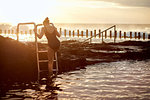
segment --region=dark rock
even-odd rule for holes
[[[6,81],[10,80],[21,81],[29,81],[33,80],[33,81],[37,79],[37,68],[35,54],[34,49],[30,48],[24,44],[8,38],[3,38],[5,37],[0,36],[0,80]]]

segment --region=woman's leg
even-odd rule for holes
[[[53,66],[54,54],[54,50],[49,47],[48,48],[48,60],[49,60],[48,64],[49,76],[53,75]]]

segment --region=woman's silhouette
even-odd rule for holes
[[[48,64],[49,76],[52,76],[53,74],[53,64],[54,56],[55,52],[59,49],[60,45],[60,41],[58,40],[56,36],[60,37],[60,35],[57,30],[56,28],[51,22],[51,25],[48,16],[43,22],[44,27],[42,27],[41,31],[38,35],[36,31],[34,32],[36,33],[38,38],[41,39],[45,33],[45,35],[48,41],[48,60],[49,60]]]

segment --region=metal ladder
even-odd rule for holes
[[[37,60],[38,74],[38,84],[39,82],[41,78],[40,79],[41,75],[41,71],[42,72],[46,70],[41,70],[40,63],[48,63],[48,59],[46,60],[40,60],[39,57],[39,53],[48,53],[48,51],[47,50],[43,50],[39,51],[37,38],[37,34],[35,34],[35,45]],[[21,25],[33,25],[34,27],[35,29],[36,27],[36,31],[38,26],[42,26],[44,24],[37,24],[37,25],[33,22],[28,22],[26,23],[19,23],[17,26],[17,35],[16,33],[17,37],[17,41],[19,41],[19,29]],[[53,71],[55,74],[56,76],[58,73],[58,64],[57,53],[56,51],[54,57],[55,69],[53,65]],[[48,71],[48,64],[47,66],[47,73]]]
[[[36,51],[37,59],[38,73],[38,83],[40,83],[40,80],[43,78],[47,78],[45,77],[41,77],[42,72],[48,72],[48,60],[49,62],[48,57],[48,50],[39,50],[38,42],[37,35],[36,33],[35,35],[35,43]],[[58,63],[57,52],[54,53],[53,67],[53,73],[56,77],[58,73]],[[40,59],[39,53],[40,54],[41,53],[47,53],[47,59]],[[47,70],[42,70],[42,69],[40,65],[42,63],[47,63]],[[37,29],[37,27],[42,25],[44,24],[37,24],[35,28]]]
[[[46,75],[45,77],[41,77],[43,76],[41,74],[45,72],[46,73],[47,71],[47,73],[48,74],[48,61],[49,61],[48,58],[48,50],[39,50],[38,46],[38,42],[36,42],[37,46],[36,44],[36,49],[37,53],[36,51],[37,58],[38,72],[38,84],[42,78],[45,78],[46,78]],[[53,66],[53,73],[56,77],[58,73],[58,62],[57,53],[56,51],[54,55]],[[41,53],[47,53],[47,59],[40,59],[39,53],[40,54]],[[47,63],[47,69],[42,69],[42,67],[45,67],[40,65],[42,64],[40,63]],[[49,76],[47,75],[47,78]]]

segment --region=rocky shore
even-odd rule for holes
[[[143,60],[150,59],[150,41],[143,42],[139,41],[129,41],[118,43],[112,43],[94,44],[84,43],[84,44],[78,41],[62,41],[61,44],[60,50],[58,52],[59,70],[59,74],[63,73],[68,71],[81,69],[88,65],[105,62],[107,63],[110,62],[122,60]],[[8,83],[13,84],[14,82],[18,82],[22,83],[27,82],[33,82],[37,80],[37,66],[35,48],[34,43],[24,43],[18,42],[15,40],[9,38],[5,38],[1,36],[0,37],[0,84],[4,84],[5,83],[10,84]],[[48,48],[46,44],[39,44],[39,48],[44,49]],[[45,59],[46,55],[40,55],[41,57]],[[5,89],[2,89],[2,85],[0,87],[0,91]],[[43,67],[48,67],[45,65],[43,65]]]
[[[61,41],[61,46],[58,52],[59,69],[59,73],[61,73],[69,71],[83,68],[87,65],[104,62],[109,62],[121,60],[143,60],[148,59],[150,58],[149,53],[150,55],[150,41],[145,42],[137,41],[129,41],[118,43],[110,43],[96,44],[82,43],[78,41],[63,41],[62,43]],[[1,36],[0,37],[0,48],[1,46],[0,53],[0,79],[4,81],[6,80],[25,81],[33,81],[37,79],[37,65],[36,58],[35,47],[34,43],[24,43],[18,42],[15,40],[9,38],[5,38]],[[39,48],[42,49],[47,49],[47,45],[45,44],[39,44]],[[40,55],[42,59],[46,59],[47,55]],[[43,67],[45,66],[47,65],[43,65]]]

